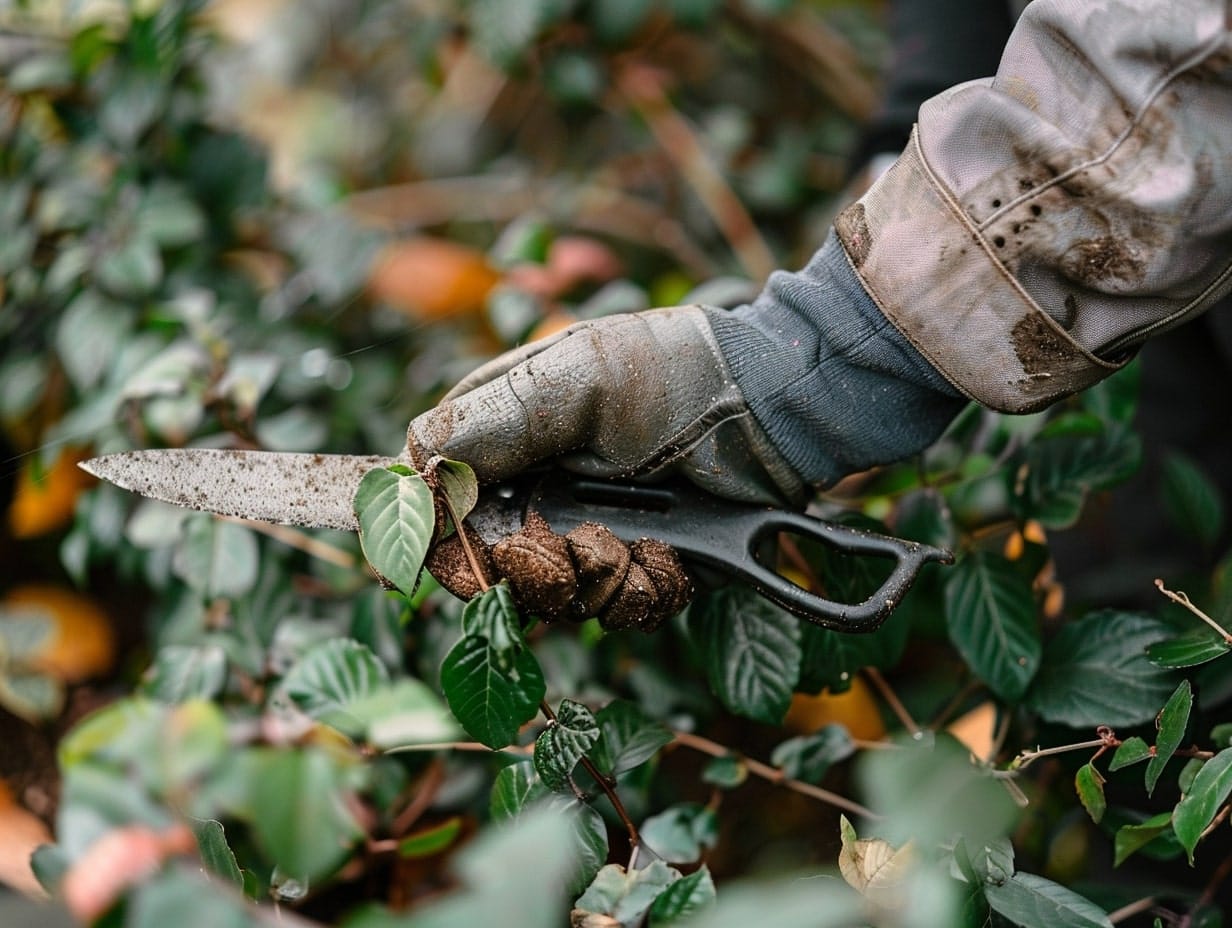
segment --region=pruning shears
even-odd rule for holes
[[[823,627],[846,632],[866,632],[877,628],[896,607],[927,562],[951,563],[951,553],[933,546],[836,524],[786,509],[723,500],[682,481],[659,484],[590,479],[554,469],[484,486],[467,522],[486,542],[493,543],[522,527],[531,512],[540,514],[556,532],[565,533],[586,521],[602,523],[625,542],[651,537],[673,546],[686,566],[741,581],[789,612]],[[266,522],[355,531],[359,528],[351,503],[363,475],[375,468],[409,462],[393,457],[203,449],[163,449],[115,453],[85,461],[81,466],[91,474],[148,498],[221,515]],[[892,570],[879,588],[861,603],[840,603],[801,588],[762,563],[757,555],[779,532],[803,536],[845,553],[893,560]]]

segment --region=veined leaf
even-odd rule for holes
[[[1151,756],[1150,746],[1140,737],[1132,736],[1123,741],[1114,754],[1109,766],[1109,771],[1115,771],[1147,759]]]
[[[829,724],[814,733],[790,739],[779,744],[774,750],[771,757],[772,764],[781,769],[790,778],[814,784],[820,783],[831,766],[851,756],[855,750],[850,733],[840,724]]]
[[[1104,791],[1104,780],[1102,776],[1091,763],[1087,763],[1078,770],[1075,779],[1075,787],[1080,800],[1094,823],[1098,824],[1102,819],[1107,807]]]
[[[352,704],[371,695],[390,681],[384,666],[369,648],[351,639],[332,638],[313,646],[283,677],[282,686],[289,697],[307,714],[331,724],[350,735],[360,735],[364,726],[348,716],[348,708]]]
[[[570,790],[570,779],[573,769],[585,754],[594,747],[600,736],[600,728],[594,716],[585,705],[565,698],[561,703],[556,718],[537,738],[533,756],[534,766],[545,786],[555,791],[562,792]]]
[[[993,910],[1012,923],[1024,928],[1112,928],[1112,923],[1105,912],[1087,899],[1061,885],[1032,874],[1016,873],[1002,884],[985,887],[986,897]]]
[[[1176,669],[1200,665],[1221,657],[1232,650],[1232,644],[1208,627],[1204,625],[1173,637],[1150,645],[1147,651],[1148,659],[1155,665],[1163,668]]]
[[[1026,691],[1039,666],[1042,649],[1035,613],[1034,596],[1029,582],[1005,558],[985,553],[965,557],[953,570],[946,581],[946,615],[950,638],[973,670],[1001,698],[1011,703],[1017,703]]]
[[[711,688],[726,707],[734,713],[759,721],[778,724],[786,713],[800,672],[801,656],[800,620],[743,586],[732,586],[721,589],[689,610],[690,631],[705,655]]]
[[[374,569],[408,596],[415,587],[435,527],[435,513],[431,490],[421,476],[401,468],[376,468],[365,475],[356,491],[354,506],[359,525],[361,545],[365,556]]]
[[[522,650],[509,666],[503,666],[498,654],[485,637],[465,635],[446,656],[441,669],[441,685],[450,708],[464,729],[477,740],[494,749],[505,747],[513,741],[520,727],[535,716],[546,691],[546,685],[538,662],[530,650]]]
[[[1188,723],[1193,700],[1191,687],[1188,680],[1182,680],[1157,717],[1158,731],[1155,754],[1151,758],[1146,771],[1145,780],[1147,794],[1151,795],[1166,765],[1180,745]]]
[[[607,772],[616,775],[639,766],[673,740],[673,735],[663,724],[650,718],[634,703],[617,699],[609,703],[594,715],[602,732],[602,743],[605,764],[601,765]]]
[[[1194,857],[1194,850],[1203,833],[1232,791],[1232,749],[1225,749],[1203,764],[1186,794],[1173,812],[1173,827],[1192,864]]]

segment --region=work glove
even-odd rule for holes
[[[681,306],[578,323],[547,339],[513,350],[474,371],[445,396],[438,406],[412,421],[407,439],[415,450],[468,462],[482,483],[503,479],[551,457],[570,471],[593,477],[639,476],[651,479],[678,472],[709,492],[734,500],[799,505],[806,496],[806,483],[782,456],[751,413],[714,336],[706,309],[696,306]]]

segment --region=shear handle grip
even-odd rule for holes
[[[772,511],[760,514],[759,523],[748,533],[749,545],[745,566],[748,578],[765,596],[792,613],[823,627],[845,632],[871,632],[880,626],[902,599],[925,564],[931,561],[951,563],[953,554],[940,548],[827,522],[788,511]],[[839,550],[856,555],[886,556],[896,561],[892,571],[876,592],[859,604],[847,604],[834,601],[801,588],[759,562],[754,555],[759,542],[772,533],[783,532],[810,537]]]

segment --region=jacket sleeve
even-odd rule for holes
[[[1034,0],[1013,31],[995,77],[959,85],[926,102],[904,155],[863,197],[839,214],[834,227],[852,272],[885,318],[960,394],[997,410],[1027,413],[1095,383],[1120,367],[1147,338],[1200,313],[1232,288],[1232,49],[1229,0]]]

